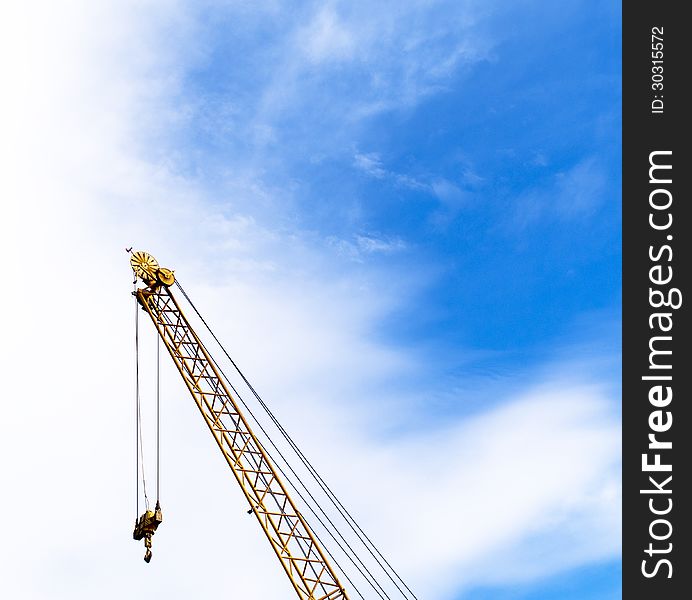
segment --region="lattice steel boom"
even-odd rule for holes
[[[172,270],[160,268],[154,258],[142,251],[132,254],[131,264],[137,278],[143,281],[146,287],[137,289],[134,293],[139,303],[151,318],[156,328],[222,453],[248,501],[259,523],[301,600],[348,600],[348,595],[341,585],[334,570],[327,560],[313,533],[293,502],[262,445],[253,432],[207,351],[190,325],[169,288],[175,281]]]

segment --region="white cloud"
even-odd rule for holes
[[[551,219],[570,221],[581,219],[589,216],[600,207],[604,200],[604,192],[608,178],[603,164],[596,156],[588,156],[564,171],[559,172],[520,194],[516,199],[512,226],[522,229],[542,220]]]
[[[437,227],[445,227],[457,217],[463,208],[471,203],[473,196],[472,192],[462,189],[455,183],[444,177],[434,177],[428,181],[422,177],[415,177],[406,173],[401,173],[387,169],[378,153],[363,153],[355,152],[353,163],[356,169],[373,178],[389,182],[395,186],[415,190],[435,199],[437,206],[430,216],[430,222]],[[459,175],[467,186],[476,186],[483,180],[474,173],[469,168]],[[359,255],[357,249],[341,241],[344,251]]]
[[[390,253],[399,251],[405,249],[406,245],[404,241],[398,238],[380,238],[372,236],[362,235],[356,235],[356,241],[361,250],[366,253]]]
[[[318,11],[305,31],[301,31],[298,36],[298,45],[304,45],[306,54],[311,62],[318,63],[331,60],[347,59],[352,57],[355,47],[354,35],[339,18],[333,6],[323,6]]]
[[[366,235],[358,234],[353,237],[353,241],[332,236],[328,238],[328,245],[335,249],[339,255],[353,261],[360,263],[364,262],[369,255],[389,255],[398,253],[407,249],[407,244],[401,239],[397,237],[383,236],[371,234]]]
[[[2,98],[2,160],[11,167],[3,181],[2,257],[6,288],[2,298],[4,400],[0,436],[5,488],[0,507],[6,518],[0,560],[4,567],[3,594],[13,598],[122,598],[133,594],[185,598],[225,593],[268,600],[290,595],[290,589],[238,493],[171,365],[164,363],[163,496],[165,521],[155,539],[153,563],[145,565],[130,533],[134,516],[133,361],[132,301],[125,245],[141,245],[172,267],[281,419],[404,573],[431,598],[447,598],[454,587],[539,576],[617,554],[618,433],[607,396],[598,386],[548,381],[471,418],[434,431],[420,431],[386,440],[372,425],[375,418],[399,418],[382,410],[408,401],[388,393],[383,381],[425,370],[409,353],[381,344],[370,334],[376,324],[396,306],[404,286],[393,280],[377,287],[367,274],[316,250],[309,238],[246,215],[243,206],[269,192],[240,179],[233,209],[225,211],[209,202],[204,188],[146,156],[161,156],[160,140],[170,122],[187,51],[171,40],[173,31],[185,40],[190,30],[180,5],[163,3],[95,5],[77,2],[65,6],[14,4],[12,20],[2,18],[8,94]],[[353,241],[362,253],[402,250],[402,241],[363,233]],[[557,547],[553,561],[519,573],[517,559],[528,550]],[[153,337],[144,328],[145,397],[151,410]],[[152,425],[152,410],[145,411],[145,425]]]
[[[197,50],[194,66],[203,73],[213,73],[217,88],[230,90],[223,98],[190,99],[185,109],[185,118],[204,129],[208,137],[231,136],[239,149],[258,148],[265,152],[296,142],[293,133],[308,130],[312,133],[299,139],[304,152],[318,155],[326,148],[333,150],[350,147],[356,134],[367,125],[370,117],[387,111],[408,110],[437,92],[444,91],[464,70],[488,59],[496,42],[481,26],[491,11],[468,2],[419,3],[415,2],[333,2],[328,3],[278,4],[262,5],[251,11],[242,3],[220,4],[213,9],[223,16],[223,31],[211,26],[204,10],[191,17],[203,51]],[[255,152],[232,154],[234,163],[254,164]],[[244,85],[238,88],[233,85],[238,72],[245,74]],[[248,32],[256,32],[262,43],[248,37]],[[234,68],[212,68],[212,61]]]
[[[378,153],[356,153],[354,157],[354,165],[360,170],[373,177],[380,179],[385,177],[388,173],[383,167],[382,161]]]
[[[468,195],[455,184],[446,179],[441,178],[434,181],[431,185],[433,192],[443,205],[449,209],[456,211],[466,202]]]
[[[363,153],[355,152],[353,164],[355,168],[373,178],[387,180],[398,186],[414,190],[422,191],[433,196],[441,197],[436,188],[436,183],[431,184],[421,180],[409,174],[401,173],[386,169],[379,153]],[[441,180],[448,186],[453,185],[443,180]]]

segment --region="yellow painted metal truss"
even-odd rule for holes
[[[133,267],[137,276],[148,286],[135,291],[136,298],[151,318],[224,457],[231,469],[261,527],[301,600],[348,600],[348,596],[306,522],[301,515],[280,479],[274,466],[247,422],[210,356],[187,320],[168,286],[174,282],[172,271],[158,268],[158,264],[151,256],[151,266],[142,260],[144,253],[136,253],[139,257],[137,266],[133,255]]]

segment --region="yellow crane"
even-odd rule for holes
[[[392,595],[399,595],[406,600],[419,600],[357,523],[284,429],[223,347],[175,277],[172,270],[160,267],[155,258],[145,252],[133,252],[130,261],[135,276],[137,371],[137,512],[139,516],[139,471],[141,457],[142,481],[146,510],[136,519],[133,538],[144,541],[146,563],[151,560],[152,537],[163,519],[159,502],[158,433],[158,366],[157,373],[157,498],[154,510],[150,510],[145,483],[141,428],[139,382],[139,307],[148,314],[157,331],[159,342],[164,344],[250,506],[248,512],[254,514],[296,592],[301,600],[349,600],[349,595],[340,582],[333,564],[349,585],[349,590],[365,600],[364,595],[347,572],[312,529],[296,506],[286,487],[287,482],[360,576],[380,600],[393,600]],[[174,284],[211,335],[321,491],[352,534],[350,541],[341,533],[330,516],[303,481],[209,352],[188,321],[171,289]],[[238,399],[283,462],[292,477],[270,456],[265,445],[254,433],[240,407]],[[388,579],[389,592],[373,573],[372,560]],[[367,551],[370,567],[363,559]],[[301,493],[297,481],[307,495]]]
[[[172,270],[160,267],[152,256],[144,252],[133,252],[130,262],[136,278],[144,284],[133,292],[139,304],[148,314],[188,389],[270,544],[301,600],[349,600],[348,596],[315,536],[293,501],[272,462],[230,392],[214,361],[184,315],[170,288],[176,281]],[[151,558],[151,538],[162,519],[158,501],[155,511],[147,510],[137,521],[134,533],[135,539],[144,539],[147,550],[145,561]]]

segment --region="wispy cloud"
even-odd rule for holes
[[[395,237],[379,236],[372,234],[365,235],[361,234],[356,234],[351,240],[339,238],[332,236],[327,239],[328,244],[335,249],[339,255],[360,263],[364,262],[368,256],[377,254],[386,255],[398,253],[406,249],[407,245],[402,239]]]
[[[363,172],[375,178],[381,179],[389,175],[389,172],[384,169],[382,161],[378,153],[356,153],[354,157],[354,165]]]
[[[423,193],[436,201],[436,208],[431,212],[430,221],[436,226],[446,226],[458,216],[462,209],[472,204],[474,195],[473,190],[483,179],[468,169],[461,171],[459,179],[467,183],[465,190],[460,187],[463,183],[455,183],[446,178],[438,176],[420,177],[387,169],[378,153],[363,153],[355,152],[353,164],[356,168],[370,177],[388,182],[395,186]]]
[[[197,91],[191,79],[186,85],[187,95],[192,98],[187,115],[195,125],[198,120],[221,119],[210,131],[224,131],[238,142],[261,148],[264,153],[278,145],[295,142],[291,134],[310,128],[312,151],[317,152],[327,144],[330,148],[347,147],[353,140],[353,133],[366,124],[369,118],[387,111],[412,108],[432,94],[444,90],[464,69],[487,59],[495,42],[482,26],[486,13],[470,3],[445,2],[428,5],[424,3],[402,3],[330,2],[276,7],[263,12],[261,25],[255,15],[236,5],[215,7],[219,14],[225,14],[226,30],[205,32],[204,15],[190,14],[198,34],[217,48],[195,57],[195,70],[213,69],[211,60],[234,68],[214,70],[215,86],[223,89],[227,83],[232,94],[223,98],[229,109],[210,112],[205,98],[193,99]],[[273,34],[264,38],[261,50],[249,52],[240,45],[249,30],[270,30]],[[236,90],[231,83],[239,68],[246,74],[245,88]]]
[[[357,39],[354,31],[348,28],[338,15],[333,5],[328,5],[319,8],[317,13],[313,15],[312,20],[305,29],[301,29],[297,33],[296,45],[304,48],[307,58],[313,63],[322,63],[328,61],[345,61],[353,58],[357,45]]]
[[[379,252],[388,253],[395,252],[406,248],[406,244],[401,240],[397,238],[392,239],[372,237],[374,236],[356,235],[356,241],[361,249],[366,252],[371,253]]]
[[[512,227],[522,229],[546,219],[556,219],[562,221],[573,221],[591,216],[603,203],[607,180],[607,174],[604,166],[598,157],[591,156],[583,159],[569,168],[552,175],[517,196],[512,213]]]
[[[362,153],[356,152],[354,156],[354,166],[359,170],[371,177],[388,180],[396,185],[413,190],[422,191],[432,195],[437,195],[435,184],[426,182],[409,174],[401,173],[386,169],[382,160],[378,153]]]

